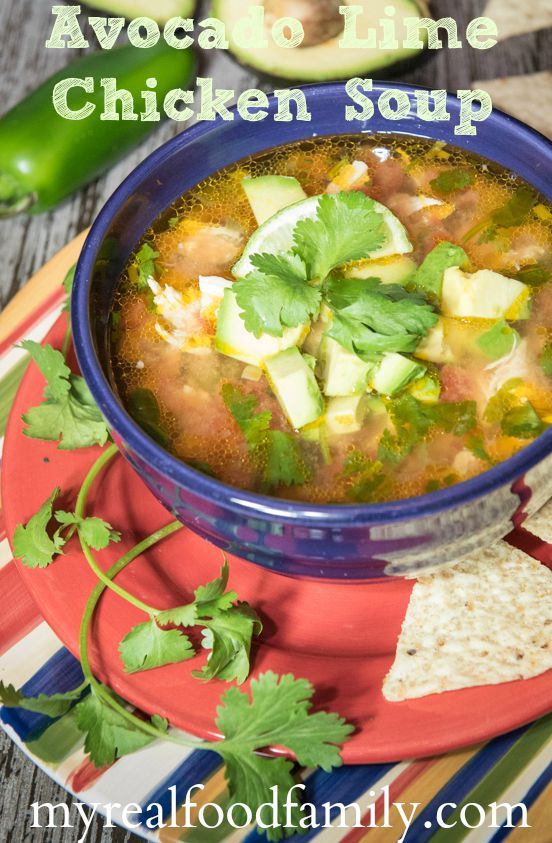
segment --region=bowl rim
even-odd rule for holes
[[[197,122],[163,144],[148,156],[127,176],[102,207],[88,234],[77,264],[72,298],[71,313],[74,347],[81,372],[110,427],[137,456],[176,484],[189,489],[196,495],[247,517],[261,516],[264,520],[292,523],[296,525],[337,527],[355,524],[370,526],[406,519],[434,516],[459,504],[468,504],[500,487],[513,482],[552,453],[552,427],[511,457],[474,477],[438,491],[397,500],[365,504],[317,504],[278,498],[238,488],[206,475],[166,451],[143,431],[117,399],[98,359],[92,334],[89,301],[94,267],[98,250],[116,214],[144,180],[168,158],[224,125],[232,126],[236,123],[217,119],[213,121]],[[514,139],[527,143],[552,165],[552,143],[542,134],[501,110],[495,108],[486,121],[498,132],[506,132]],[[300,85],[311,101],[329,99],[335,105],[337,93],[344,94],[343,82]],[[373,83],[372,94],[379,94],[391,87],[407,93],[412,100],[415,90],[431,90],[427,87],[378,80]],[[457,98],[448,92],[446,108],[458,116],[459,104]],[[426,136],[405,130],[390,130],[389,134],[407,134],[433,139],[430,122]],[[312,123],[307,123],[306,138],[317,136]],[[269,114],[274,112],[277,101],[273,93],[269,99]],[[354,129],[349,134],[370,134],[370,130]],[[469,139],[463,146],[459,136],[457,145],[470,151]],[[552,199],[552,186],[549,192],[538,189]],[[231,106],[230,111],[237,114],[237,106]]]

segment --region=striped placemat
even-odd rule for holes
[[[396,764],[346,766],[332,773],[301,771],[307,788],[303,798],[318,807],[325,802],[358,803],[366,808],[365,824],[372,814],[380,828],[338,828],[338,816],[332,828],[313,829],[296,840],[341,841],[348,843],[397,843],[404,831],[400,824],[384,828],[386,802],[420,803],[405,843],[496,843],[506,839],[512,843],[552,843],[552,714],[535,723],[481,745],[439,757]],[[214,801],[222,805],[227,797],[219,756],[207,752],[189,751],[171,744],[154,744],[99,771],[87,761],[72,712],[53,722],[45,717],[17,709],[0,709],[0,717],[7,732],[41,768],[84,803],[161,804],[164,816],[171,816],[171,791],[179,805],[192,785],[203,783],[206,789],[196,794],[198,806]],[[18,576],[10,551],[0,506],[0,593],[3,597],[0,618],[0,679],[22,687],[26,694],[62,692],[78,685],[81,680],[80,666],[41,617]],[[71,244],[36,276],[0,318],[0,436],[4,436],[7,414],[27,363],[25,353],[13,346],[23,338],[41,339],[60,314],[63,297],[60,282],[82,245],[82,236]],[[457,820],[462,807],[470,802],[489,807],[493,802],[526,805],[530,828],[489,828],[490,811],[479,828],[469,829]],[[259,836],[254,828],[240,831],[224,825],[214,830],[171,828],[152,830],[145,823],[134,831],[145,838],[168,843],[179,840],[201,843],[246,840],[251,843]],[[436,818],[440,805],[442,818],[451,828],[437,829]],[[520,823],[523,809],[515,808],[513,821]],[[114,821],[122,823],[121,812],[114,810]]]

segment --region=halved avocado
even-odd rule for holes
[[[399,48],[395,50],[386,50],[363,48],[344,49],[339,47],[343,30],[314,45],[304,20],[305,45],[295,48],[278,47],[271,38],[269,17],[265,23],[267,36],[269,44],[268,48],[245,48],[237,45],[232,37],[232,30],[238,21],[246,16],[252,3],[248,0],[213,0],[213,15],[224,22],[231,51],[239,61],[268,75],[295,81],[313,82],[348,78],[384,68],[417,55],[420,50]],[[377,21],[386,18],[384,11],[390,4],[389,0],[343,0],[335,5],[359,5],[365,8],[364,14],[357,20],[357,31],[360,38],[366,37],[367,29],[375,26],[378,36],[381,30]],[[400,23],[404,17],[426,16],[423,0],[395,0],[392,4],[396,10],[394,18],[398,33],[402,30]],[[336,28],[332,19],[327,31],[334,33]],[[319,27],[318,33],[324,32],[324,27]],[[301,18],[288,10],[289,15]],[[317,7],[315,0],[312,6]]]
[[[129,18],[135,18],[143,16],[149,17],[162,24],[166,23],[170,18],[180,16],[186,18],[192,15],[196,4],[196,0],[158,0],[154,3],[149,0],[88,0],[87,4],[93,8]]]

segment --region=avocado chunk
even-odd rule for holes
[[[279,211],[295,203],[306,199],[307,195],[298,181],[293,177],[274,175],[268,175],[255,178],[243,178],[242,185],[251,206],[254,215],[259,226]]]
[[[340,434],[351,434],[359,431],[369,408],[368,401],[368,397],[365,395],[358,395],[334,397],[328,401],[326,412],[326,426],[331,433]]]
[[[275,337],[264,333],[258,338],[247,330],[241,315],[242,311],[237,303],[236,296],[232,289],[225,289],[223,298],[218,313],[215,344],[216,350],[227,356],[232,357],[252,366],[261,366],[266,357],[270,357],[287,348],[300,344],[308,332],[309,325],[301,325],[297,327],[284,329],[282,337]]]
[[[354,353],[346,349],[331,337],[324,337],[322,344],[322,355],[324,360],[323,389],[325,395],[330,397],[337,396],[347,396],[365,392],[369,373],[372,371],[372,365],[362,360]]]
[[[441,310],[444,315],[463,318],[498,319],[502,317],[513,321],[529,317],[528,305],[530,294],[530,287],[515,279],[509,278],[491,270],[483,269],[471,274],[463,272],[459,267],[447,268],[444,274],[441,298]]]
[[[300,82],[332,80],[361,76],[417,55],[420,49],[397,48],[393,50],[381,49],[377,47],[339,47],[344,31],[345,18],[341,16],[341,27],[336,29],[339,22],[335,14],[328,14],[328,0],[302,0],[302,10],[293,2],[286,4],[291,10],[281,15],[282,3],[275,4],[273,0],[264,9],[264,29],[261,23],[256,27],[251,14],[252,27],[265,37],[265,44],[259,47],[245,46],[235,37],[234,30],[239,21],[247,17],[252,4],[247,0],[214,0],[212,14],[225,24],[231,51],[239,61],[271,76]],[[415,0],[396,0],[391,4],[386,0],[358,0],[354,5],[362,7],[362,12],[356,19],[356,32],[359,38],[365,38],[368,29],[373,28],[380,32],[379,20],[386,18],[385,9],[391,5],[395,8],[394,21],[398,32],[404,32],[403,19],[419,16],[420,10]],[[305,37],[300,47],[290,49],[276,45],[270,33],[275,14],[279,17],[293,16],[302,21]],[[339,2],[335,6],[339,12]]]
[[[317,420],[324,413],[324,401],[312,369],[296,347],[291,347],[265,360],[265,365],[268,378],[272,388],[285,414],[293,428],[298,429]]]
[[[417,268],[417,266],[414,260],[405,255],[399,255],[391,258],[387,258],[381,261],[365,260],[351,266],[345,273],[346,277],[359,279],[378,278],[380,282],[385,284],[390,283],[403,284],[413,275]]]
[[[385,353],[370,379],[370,385],[377,392],[384,395],[392,395],[400,391],[415,379],[425,374],[426,368],[421,364],[398,353]]]
[[[453,362],[455,357],[448,341],[447,325],[453,320],[440,317],[435,326],[423,337],[414,353],[416,357],[422,360],[430,362],[443,364]]]

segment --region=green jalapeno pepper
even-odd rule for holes
[[[195,73],[196,59],[191,50],[176,50],[167,46],[164,41],[146,50],[130,46],[85,55],[50,78],[26,98],[17,104],[0,119],[0,216],[9,216],[22,212],[33,214],[51,209],[111,166],[158,126],[158,122],[140,120],[140,113],[145,110],[141,92],[150,89],[145,80],[157,79],[155,91],[160,102],[174,88],[186,89]],[[99,81],[115,77],[118,90],[126,89],[133,97],[138,120],[101,120],[105,92]],[[68,93],[68,104],[72,111],[91,103],[96,108],[86,119],[68,120],[58,114],[53,106],[52,95],[56,83],[69,78],[93,78],[93,92],[87,93],[82,87],[76,87]]]

